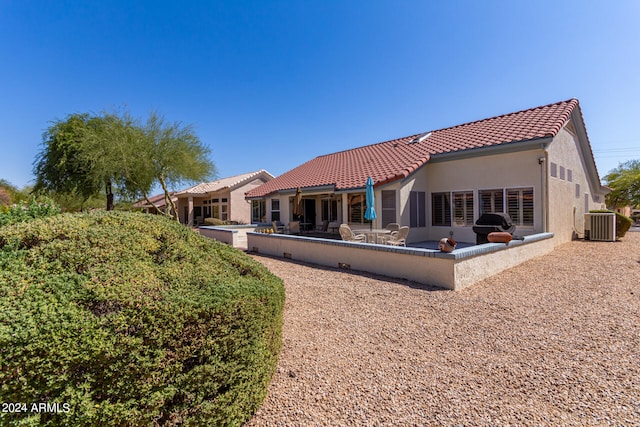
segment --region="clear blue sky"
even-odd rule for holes
[[[41,146],[41,136],[52,120],[63,119],[69,114],[128,108],[135,117],[144,118],[153,110],[165,114],[167,119],[193,125],[202,141],[210,147],[220,177],[266,168],[276,176],[318,155],[441,128],[572,98],[579,99],[601,177],[627,159],[640,159],[639,117],[640,107],[640,1],[634,0],[603,2],[579,0],[509,1],[378,1],[374,0],[224,1],[71,1],[0,0],[0,177],[22,188],[33,180],[32,163]]]

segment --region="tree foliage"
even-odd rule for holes
[[[607,196],[606,200],[608,205],[613,207],[634,206],[640,206],[640,160],[632,160],[621,164],[604,177],[606,183],[612,190]]]
[[[8,181],[4,179],[0,179],[0,206],[6,206],[15,203],[20,203],[26,201],[30,198],[30,191],[29,187],[27,187],[20,189],[12,184]]]
[[[144,124],[126,113],[105,113],[101,115],[75,114],[68,116],[66,120],[54,122],[43,135],[43,147],[36,160],[34,170],[36,177],[35,191],[51,191],[57,194],[80,196],[84,201],[103,192],[107,199],[107,210],[113,209],[114,194],[136,198],[142,197],[148,200],[149,194],[155,185],[160,185],[169,201],[169,186],[204,180],[215,173],[215,167],[208,157],[210,150],[203,145],[191,126],[184,126],[177,122],[168,122],[156,113],[152,113]],[[177,212],[173,205],[173,212],[177,219]]]

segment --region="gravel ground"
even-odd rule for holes
[[[256,255],[252,256],[284,279],[287,293],[281,356],[265,402],[247,426],[375,426],[379,425],[498,426],[512,425],[623,426],[640,425],[640,233],[633,232],[617,243],[575,241],[561,246],[550,254],[529,261],[459,292],[444,291],[405,281],[302,264]]]

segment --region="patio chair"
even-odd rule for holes
[[[366,242],[366,236],[363,234],[355,234],[347,224],[341,224],[339,228],[339,232],[342,240],[347,241]]]
[[[386,243],[390,245],[399,246],[401,245],[406,247],[406,240],[408,236],[409,230],[409,226],[400,227],[400,230],[396,232],[392,232],[390,237]]]
[[[390,230],[392,232],[397,231],[395,232],[399,231],[400,227],[401,226],[397,223],[389,223],[388,225],[387,223],[386,229]]]
[[[391,233],[389,234],[382,234],[378,236],[378,243],[383,244],[387,244],[388,242],[391,238],[393,233],[397,233],[400,229],[400,225],[397,223],[390,223],[384,228],[391,231]]]
[[[283,233],[285,232],[285,228],[283,225],[279,225],[278,226],[277,221],[272,221],[272,227],[275,233]]]
[[[300,234],[300,222],[298,221],[290,221],[289,224],[289,234]]]
[[[329,222],[328,220],[324,220],[322,224],[319,227],[318,225],[317,231],[324,233],[326,233],[328,232]]]

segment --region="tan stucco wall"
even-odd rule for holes
[[[507,249],[461,260],[455,264],[456,289],[461,289],[471,285],[485,278],[499,273],[507,269],[515,266],[535,257],[543,255],[550,252],[554,249],[554,239],[546,239],[533,242],[528,244]]]
[[[589,181],[585,164],[584,152],[581,148],[578,138],[563,128],[548,147],[549,187],[549,230],[556,235],[556,243],[560,244],[571,240],[576,231],[579,237],[583,237],[584,229],[584,216],[585,210],[604,209],[604,196],[599,194],[599,189],[594,189]],[[551,163],[555,163],[557,167],[557,177],[551,177]],[[561,166],[565,171],[563,180],[560,176]],[[568,170],[571,170],[572,181],[568,181]],[[580,191],[576,195],[576,184],[580,185]]]
[[[301,238],[288,236],[284,237],[255,233],[248,233],[248,250],[274,256],[283,257],[333,267],[346,266],[353,270],[375,273],[392,277],[409,279],[421,283],[426,283],[448,289],[454,289],[453,261],[449,260],[408,255],[384,251],[376,251],[359,244],[348,244],[340,245],[323,243],[321,239]]]
[[[449,232],[453,231],[455,239],[462,242],[475,242],[476,236],[471,226],[433,227],[431,194],[441,192],[474,191],[474,223],[479,216],[479,207],[478,190],[526,187],[534,187],[534,227],[519,227],[516,234],[527,235],[542,232],[542,214],[541,167],[538,160],[543,154],[542,149],[440,162],[430,162],[403,182],[400,192],[403,211],[402,220],[404,225],[409,223],[408,202],[410,191],[426,191],[427,228],[423,229],[411,229],[409,241],[438,240],[444,237],[449,237]]]
[[[245,199],[245,193],[265,183],[266,181],[262,179],[256,179],[246,184],[233,190],[230,195],[229,200],[230,220],[237,221],[242,224],[247,224],[251,223],[251,202]]]
[[[481,280],[533,258],[549,252],[555,247],[550,235],[535,241],[515,242],[509,245],[493,244],[470,248],[471,251],[489,251],[485,253],[471,253],[459,258],[452,253],[443,255],[436,251],[420,250],[409,248],[391,248],[375,245],[290,236],[262,234],[248,232],[247,237],[248,250],[264,254],[338,268],[343,268],[374,273],[396,278],[406,279],[451,290],[461,290]]]

